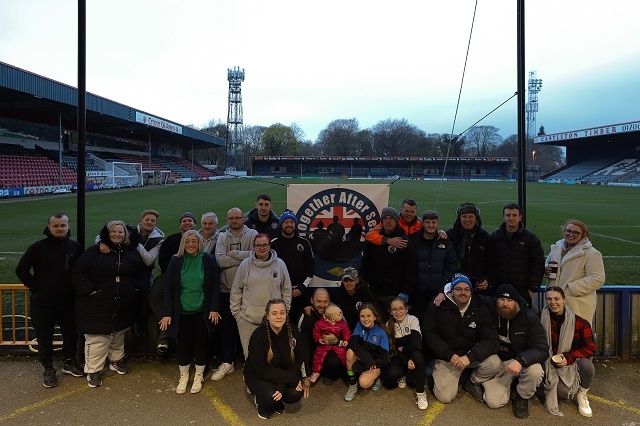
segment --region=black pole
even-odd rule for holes
[[[518,0],[517,5],[517,104],[517,118],[518,140],[518,202],[522,210],[522,223],[526,226],[526,153],[527,141],[526,126],[525,103],[525,9],[524,0]]]
[[[85,245],[85,228],[86,224],[85,217],[86,184],[86,167],[85,158],[86,152],[85,148],[86,134],[86,0],[78,0],[78,86],[77,117],[78,141],[77,161],[78,165],[77,174],[77,240],[84,249]]]

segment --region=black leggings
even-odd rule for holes
[[[575,361],[578,367],[579,379],[580,387],[587,389],[590,389],[593,383],[595,376],[595,368],[593,364],[589,359],[584,358],[580,358]],[[569,389],[560,379],[558,382],[558,397],[561,399],[569,399]]]
[[[416,384],[415,384],[416,392],[421,393],[425,391],[426,378],[424,357],[420,351],[413,351],[410,357],[402,353],[399,353],[393,357],[387,366],[383,368],[381,378],[383,383],[386,388],[395,388],[397,385],[397,380],[403,376],[408,375],[410,379],[414,379]],[[409,359],[413,360],[415,366],[415,370],[408,370],[408,363]]]
[[[180,321],[177,342],[179,365],[183,366],[188,365],[194,360],[196,365],[206,365],[207,361],[208,331],[202,312],[192,314],[180,314]]]
[[[273,396],[276,390],[276,384],[268,381],[256,378],[247,378],[247,384],[252,393],[255,395],[258,406],[258,411],[262,414],[272,414],[275,408],[281,408],[284,403],[290,404],[298,402],[302,398],[304,391],[298,391],[293,387],[287,387],[282,393],[282,399],[279,401],[274,401]]]

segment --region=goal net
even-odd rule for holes
[[[143,186],[143,180],[142,163],[114,162],[112,164],[112,175],[106,179],[105,184],[116,187],[124,187]]]

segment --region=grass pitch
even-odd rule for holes
[[[567,219],[573,218],[583,220],[591,230],[593,244],[605,256],[606,284],[639,284],[640,268],[640,224],[633,219],[633,211],[640,211],[640,192],[639,188],[621,187],[528,183],[527,188],[527,202],[526,217],[527,226],[540,237],[547,254],[551,244],[561,238],[561,227]],[[297,183],[332,183],[327,180],[270,179],[266,180],[236,179],[232,180],[192,183],[121,190],[90,192],[86,193],[86,245],[90,244],[105,222],[118,218],[132,224],[138,223],[140,214],[144,209],[153,208],[160,212],[159,226],[167,235],[178,231],[178,219],[183,212],[191,211],[199,218],[204,212],[213,211],[218,215],[221,225],[225,224],[226,213],[230,207],[240,207],[245,214],[254,207],[256,195],[263,192],[271,194],[275,212],[279,214],[286,208],[286,185]],[[399,209],[402,200],[411,196],[418,202],[418,214],[427,209],[437,209],[440,214],[441,228],[448,229],[456,219],[455,210],[463,202],[474,202],[479,206],[484,228],[490,232],[501,223],[502,207],[509,202],[518,202],[517,184],[512,182],[411,181],[400,180],[390,185],[390,205]],[[14,270],[21,254],[29,245],[41,237],[49,215],[57,211],[65,212],[71,218],[72,234],[77,234],[76,194],[67,194],[0,200],[0,220],[3,225],[0,242],[0,283],[18,283]],[[390,183],[382,181],[353,181],[353,183]],[[347,184],[347,180],[335,180],[334,183]]]

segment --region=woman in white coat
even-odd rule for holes
[[[590,234],[586,225],[578,220],[569,220],[564,227],[564,238],[551,245],[551,251],[546,261],[546,273],[548,277],[552,271],[549,262],[557,262],[557,268],[556,278],[549,278],[548,286],[558,286],[564,290],[569,307],[578,315],[584,318],[592,325],[596,308],[596,291],[603,286],[605,279],[605,271],[601,253],[594,248],[590,240]]]

